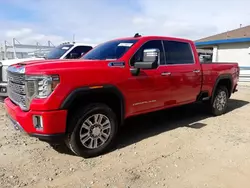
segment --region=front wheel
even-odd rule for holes
[[[115,113],[107,105],[103,104],[91,104],[81,109],[74,114],[70,119],[69,126],[74,127],[71,132],[67,135],[66,143],[73,153],[79,156],[86,157],[84,158],[90,157],[94,157],[99,155],[109,150],[113,146],[118,130],[118,125]]]
[[[220,86],[215,92],[215,94],[213,98],[213,100],[211,104],[212,112],[213,115],[217,116],[221,115],[225,113],[228,105],[228,99],[229,97],[227,88],[224,86]]]

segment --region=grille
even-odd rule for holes
[[[23,74],[18,73],[8,72],[8,77],[9,81],[10,81],[17,84],[25,85],[25,75]]]
[[[11,82],[9,82],[8,86],[10,90],[16,93],[23,95],[25,95],[25,85],[19,85],[15,83]]]
[[[8,95],[12,102],[18,105],[19,105],[22,110],[27,110],[27,100],[25,86],[25,74],[15,73],[8,71],[7,75],[8,79]]]

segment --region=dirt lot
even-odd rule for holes
[[[13,127],[5,117],[5,113],[2,106],[0,110],[0,187],[33,187],[109,187],[137,187],[167,187],[172,188],[207,187],[218,188],[216,187],[237,188],[250,187],[250,138],[250,87],[241,87],[238,93],[233,95],[230,101],[228,114],[218,117],[209,117],[201,104],[190,105],[145,116],[129,120],[126,124],[122,131],[117,149],[103,156],[91,159],[85,159],[70,155],[64,150],[60,153],[54,150],[47,144],[36,140],[36,139],[24,136],[13,130]]]

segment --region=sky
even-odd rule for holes
[[[44,44],[49,40],[56,45],[66,41],[72,41],[73,35],[75,35],[75,42],[93,43],[97,44],[101,42],[115,38],[131,36],[138,32],[143,35],[155,35],[181,37],[195,40],[232,29],[238,28],[241,24],[245,26],[250,24],[250,0],[186,0],[149,0],[0,0],[0,42],[6,40],[10,42],[13,37],[22,43],[34,44],[37,42]]]

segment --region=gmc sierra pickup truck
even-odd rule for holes
[[[155,111],[204,100],[213,115],[217,116],[226,113],[229,96],[237,90],[237,84],[239,76],[239,68],[237,63],[211,63],[201,64],[194,43],[185,39],[156,36],[144,36],[136,35],[132,37],[112,40],[99,45],[77,60],[45,60],[25,62],[13,65],[8,68],[8,87],[9,97],[5,99],[5,106],[8,114],[15,128],[49,143],[64,142],[77,155],[84,157],[93,157],[103,154],[113,147],[120,127],[126,118]]]

